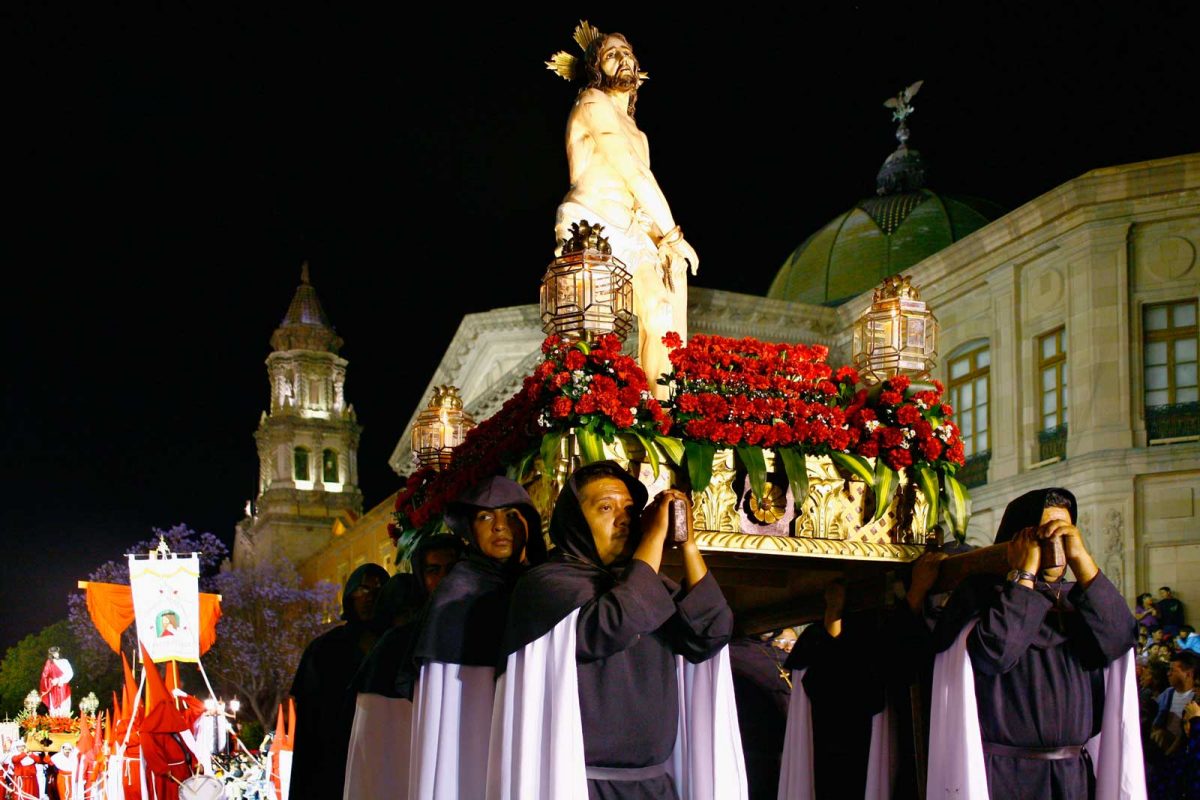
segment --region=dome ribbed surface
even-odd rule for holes
[[[836,306],[871,289],[887,277],[901,272],[982,227],[1003,213],[995,204],[982,199],[941,195],[926,189],[867,198],[810,236],[790,255],[776,275],[767,294],[769,298],[811,304]]]

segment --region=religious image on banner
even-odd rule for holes
[[[196,662],[199,658],[199,597],[198,580],[200,564],[198,554],[181,555],[165,553],[154,553],[147,556],[129,555],[130,579],[138,638],[155,663],[170,660]]]

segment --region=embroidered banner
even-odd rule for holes
[[[198,579],[200,568],[198,554],[182,555],[171,554],[164,556],[129,555],[130,579],[138,638],[155,663],[171,660],[197,662],[200,654],[198,633],[200,626]]]

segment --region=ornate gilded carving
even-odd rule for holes
[[[733,487],[736,470],[733,451],[729,449],[719,449],[714,456],[712,476],[709,486],[698,496],[693,495],[693,526],[698,531],[739,532],[741,528],[737,510],[738,494]]]
[[[883,544],[864,541],[768,536],[753,534],[703,531],[697,534],[697,542],[703,550],[722,552],[808,556],[897,561],[911,561],[924,551],[923,546],[907,544]]]
[[[857,528],[863,512],[863,493],[846,492],[847,482],[828,458],[807,457],[806,462],[809,479],[808,493],[800,505],[800,512],[795,525],[795,536],[818,539],[845,539]]]
[[[910,561],[924,551],[927,502],[921,492],[904,479],[884,514],[877,520],[863,522],[872,511],[866,484],[843,473],[826,457],[807,457],[809,484],[790,534],[756,532],[745,528],[761,523],[767,531],[791,514],[789,489],[780,487],[773,453],[766,451],[768,474],[776,479],[768,484],[766,503],[760,505],[747,485],[739,492],[735,485],[739,472],[733,449],[720,449],[715,453],[710,484],[704,491],[693,495],[693,522],[699,546],[710,551],[897,561]],[[539,456],[526,485],[548,531],[550,512],[570,473],[581,464],[574,436],[564,436],[549,475],[543,478],[544,467]],[[615,461],[646,484],[651,496],[677,483],[675,471],[661,453],[659,474],[655,476],[643,447],[634,440],[618,440],[604,446],[604,456]],[[739,503],[744,500],[747,511],[739,514]]]

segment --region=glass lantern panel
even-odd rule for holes
[[[906,346],[911,348],[924,349],[925,345],[925,323],[924,319],[918,318],[910,318],[907,320],[906,341]]]

